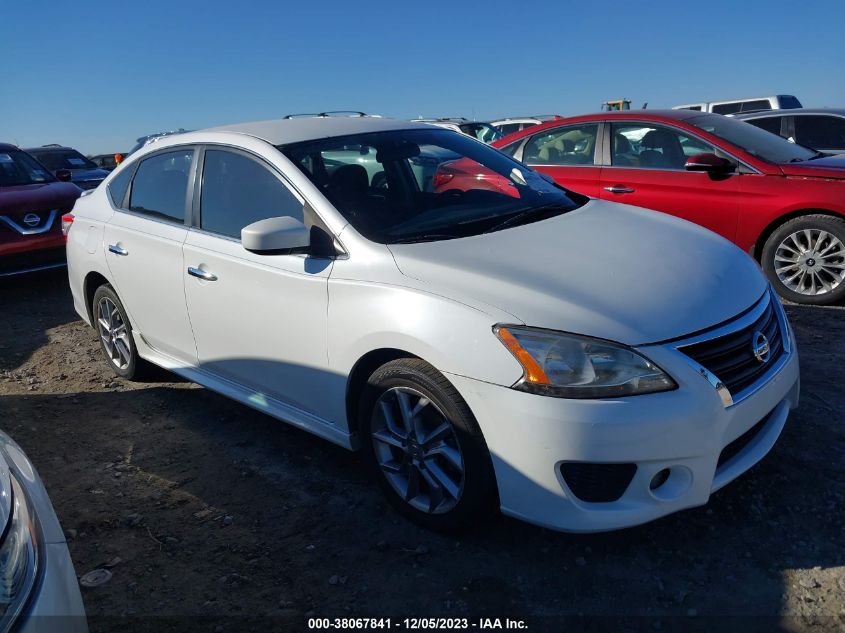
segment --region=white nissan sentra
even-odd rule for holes
[[[235,125],[165,137],[132,155],[65,217],[70,282],[76,310],[98,332],[107,361],[118,375],[131,379],[149,362],[350,449],[362,449],[390,501],[405,514],[432,529],[456,529],[478,520],[481,512],[495,508],[526,521],[561,530],[596,531],[631,526],[707,502],[712,493],[754,465],[772,448],[799,396],[799,374],[795,340],[782,308],[754,260],[714,233],[667,215],[587,198],[559,187],[524,165],[467,136],[427,125],[369,117],[320,116]]]

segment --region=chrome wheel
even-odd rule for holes
[[[420,511],[431,514],[442,514],[454,508],[461,496],[464,484],[464,461],[458,440],[452,425],[437,405],[421,393],[407,387],[395,387],[384,392],[375,404],[372,416],[371,435],[376,459],[381,470],[394,490],[409,504]]]
[[[124,369],[128,367],[131,359],[131,349],[128,330],[115,303],[107,297],[102,297],[98,303],[98,326],[100,337],[111,362],[119,369]]]
[[[782,284],[793,292],[804,295],[821,295],[829,293],[840,285],[845,277],[845,244],[834,235],[824,229],[803,229],[788,236],[781,241],[774,253],[774,270]]]

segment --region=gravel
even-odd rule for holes
[[[682,630],[747,630],[755,620],[712,620],[727,615],[766,617],[757,631],[837,630],[845,618],[845,336],[845,309],[787,306],[798,338],[802,367],[802,400],[772,452],[755,468],[711,497],[710,503],[640,527],[596,535],[559,534],[502,517],[480,523],[460,538],[428,533],[390,511],[360,457],[162,371],[146,382],[132,383],[114,378],[102,358],[94,332],[74,314],[63,273],[17,280],[0,286],[4,327],[0,340],[0,424],[23,448],[38,468],[67,536],[76,571],[103,570],[104,561],[121,560],[106,583],[82,590],[91,631],[187,630],[195,618],[203,631],[304,630],[306,617],[390,616],[394,618],[433,616],[524,618],[532,631],[560,630],[558,618],[574,618],[567,630],[579,630],[577,615],[606,622],[608,630],[672,630],[678,616],[689,625]]]

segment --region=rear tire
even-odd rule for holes
[[[96,289],[92,302],[92,314],[95,328],[99,336],[101,348],[111,369],[119,376],[129,380],[133,380],[141,377],[147,367],[144,360],[139,357],[132,333],[132,328],[125,310],[120,300],[110,284],[104,284]]]
[[[767,240],[762,251],[761,264],[768,278],[781,297],[795,303],[813,305],[830,305],[845,299],[845,223],[843,219],[825,215],[814,214],[802,216],[788,221],[776,229]]]
[[[479,427],[465,401],[444,376],[423,360],[407,358],[392,361],[377,369],[368,380],[359,407],[359,425],[364,454],[390,503],[402,514],[427,529],[446,532],[460,531],[492,514],[497,505],[496,484],[489,452]]]

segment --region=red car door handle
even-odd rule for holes
[[[633,193],[635,190],[632,188],[619,185],[611,186],[604,187],[605,190],[612,193],[617,194]]]

